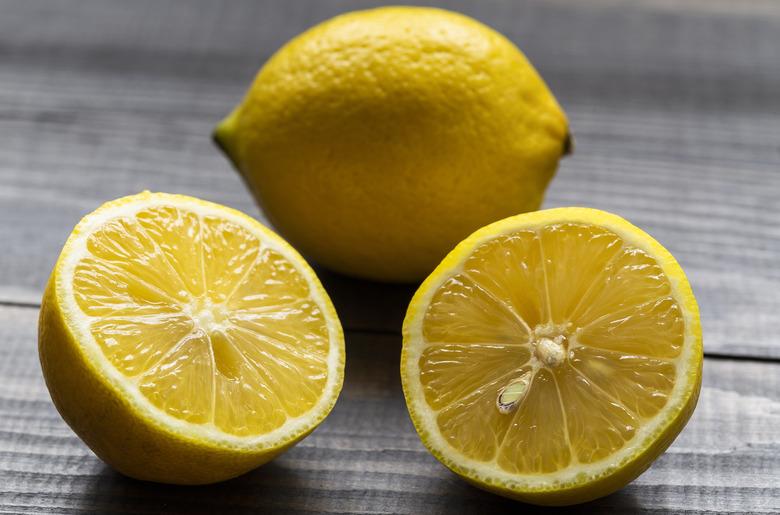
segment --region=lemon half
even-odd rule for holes
[[[412,300],[404,323],[401,371],[404,391],[412,420],[425,445],[445,465],[475,485],[516,499],[539,504],[562,505],[587,501],[614,492],[639,475],[669,446],[688,420],[696,404],[701,383],[702,345],[698,308],[687,279],[672,255],[644,232],[615,215],[586,208],[561,208],[515,216],[484,227],[459,244],[423,283]]]
[[[183,484],[209,483],[236,476],[269,460],[313,430],[325,417],[335,403],[343,381],[344,347],[342,330],[332,304],[312,270],[287,243],[252,218],[228,208],[189,197],[148,192],[111,201],[84,218],[69,237],[56,264],[43,299],[39,327],[40,360],[51,396],[64,419],[98,456],[124,474],[140,479]]]

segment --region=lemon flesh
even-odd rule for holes
[[[499,33],[467,16],[439,9],[415,7],[387,7],[344,14],[314,27],[289,42],[263,66],[240,104],[216,128],[214,137],[246,181],[271,222],[303,254],[340,273],[385,281],[418,281],[425,277],[456,243],[481,226],[513,214],[538,209],[561,156],[570,149],[567,118],[541,77],[517,47]]]
[[[700,383],[701,343],[697,305],[682,271],[670,255],[649,236],[614,215],[588,209],[564,208],[517,216],[486,227],[458,246],[423,284],[413,300],[405,321],[402,373],[409,411],[424,442],[443,463],[476,484],[512,497],[543,504],[567,504],[589,500],[610,493],[638,475],[664,450],[681,430],[695,406]]]
[[[343,372],[343,339],[336,314],[311,269],[284,241],[245,215],[223,207],[182,196],[146,193],[112,202],[84,218],[66,244],[44,299],[41,317],[40,352],[48,387],[64,418],[99,456],[126,474],[144,479],[181,483],[211,482],[233,476],[269,459],[310,431],[329,411],[340,388]],[[200,454],[209,454],[219,462],[201,470]],[[102,386],[97,391],[76,374],[77,370]],[[115,426],[106,423],[104,410],[115,411]]]

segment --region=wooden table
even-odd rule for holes
[[[209,487],[171,487],[128,480],[103,465],[73,434],[56,413],[44,386],[36,356],[36,321],[42,286],[65,239],[79,218],[106,200],[146,189],[185,193],[230,205],[263,219],[248,193],[208,137],[212,126],[237,102],[259,66],[288,38],[335,13],[380,3],[360,1],[58,0],[0,0],[0,433],[0,513],[307,512],[492,513],[530,509],[466,486],[424,450],[407,416],[398,378],[400,320],[413,287],[377,285],[322,273],[347,331],[348,361],[344,391],[332,415],[310,437],[271,464],[235,480]],[[700,300],[705,338],[704,385],[698,409],[684,432],[652,468],[622,491],[576,510],[633,512],[780,511],[780,97],[780,4],[771,0],[733,3],[728,0],[568,1],[459,1],[445,3],[497,28],[520,45],[542,73],[569,114],[577,143],[576,153],[563,162],[545,206],[588,205],[620,213],[649,231],[678,256]]]

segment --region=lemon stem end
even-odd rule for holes
[[[573,135],[568,131],[563,142],[563,151],[562,156],[566,156],[570,155],[574,152],[575,144]]]
[[[221,150],[236,169],[239,169],[235,142],[236,128],[238,120],[239,109],[237,107],[227,116],[216,125],[212,133],[212,138],[217,147]]]

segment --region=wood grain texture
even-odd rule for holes
[[[348,358],[344,390],[332,414],[310,437],[272,463],[235,480],[209,487],[173,487],[128,480],[105,467],[70,431],[51,404],[38,366],[36,346],[36,309],[0,307],[0,513],[208,513],[246,512],[431,513],[503,513],[528,508],[469,487],[437,462],[422,446],[408,417],[402,395],[398,369],[400,344],[398,336],[357,333],[347,335]],[[780,451],[777,430],[780,425],[780,364],[708,359],[705,363],[704,384],[697,412],[675,443],[645,474],[619,493],[573,510],[586,513],[614,510],[637,512],[696,512],[717,511],[768,512],[780,510],[780,462],[775,458]]]
[[[503,513],[530,509],[466,486],[423,449],[407,416],[398,377],[400,323],[414,286],[373,284],[319,271],[347,330],[348,361],[345,389],[333,413],[317,431],[275,462],[235,480],[211,487],[179,488],[132,481],[115,474],[90,453],[62,421],[49,400],[36,358],[36,308],[2,307],[1,303],[35,306],[59,250],[78,219],[106,200],[147,189],[190,194],[229,205],[264,219],[236,175],[210,142],[211,127],[236,103],[259,67],[286,40],[308,27],[339,12],[382,4],[378,1],[140,0],[0,0],[0,333],[0,513],[296,513]],[[700,407],[679,439],[646,473],[618,494],[566,512],[780,512],[780,340],[775,333],[780,324],[780,115],[780,2],[707,0],[672,1],[454,0],[428,3],[465,12],[492,25],[520,45],[544,76],[570,116],[578,148],[564,161],[550,189],[546,206],[587,205],[617,212],[649,231],[676,255],[687,272],[701,304],[707,354],[759,359],[707,359]]]
[[[473,15],[502,31],[522,47],[544,75],[570,115],[577,145],[575,155],[565,160],[550,190],[545,206],[588,205],[617,212],[649,231],[674,253],[688,273],[701,305],[707,350],[712,353],[780,358],[780,341],[770,328],[780,326],[780,274],[776,265],[780,252],[780,139],[780,59],[780,5],[772,2],[687,2],[680,6],[661,0],[637,2],[492,1],[464,0],[438,3]],[[0,266],[0,300],[35,304],[63,241],[79,218],[106,200],[147,189],[186,193],[234,206],[263,219],[234,172],[209,141],[210,128],[237,102],[257,69],[272,52],[299,31],[338,12],[379,4],[362,1],[272,2],[237,0],[226,6],[205,0],[124,1],[78,0],[43,2],[0,0],[0,36],[0,234],[5,250]],[[397,332],[411,288],[378,286],[333,277],[332,292],[348,327]]]

